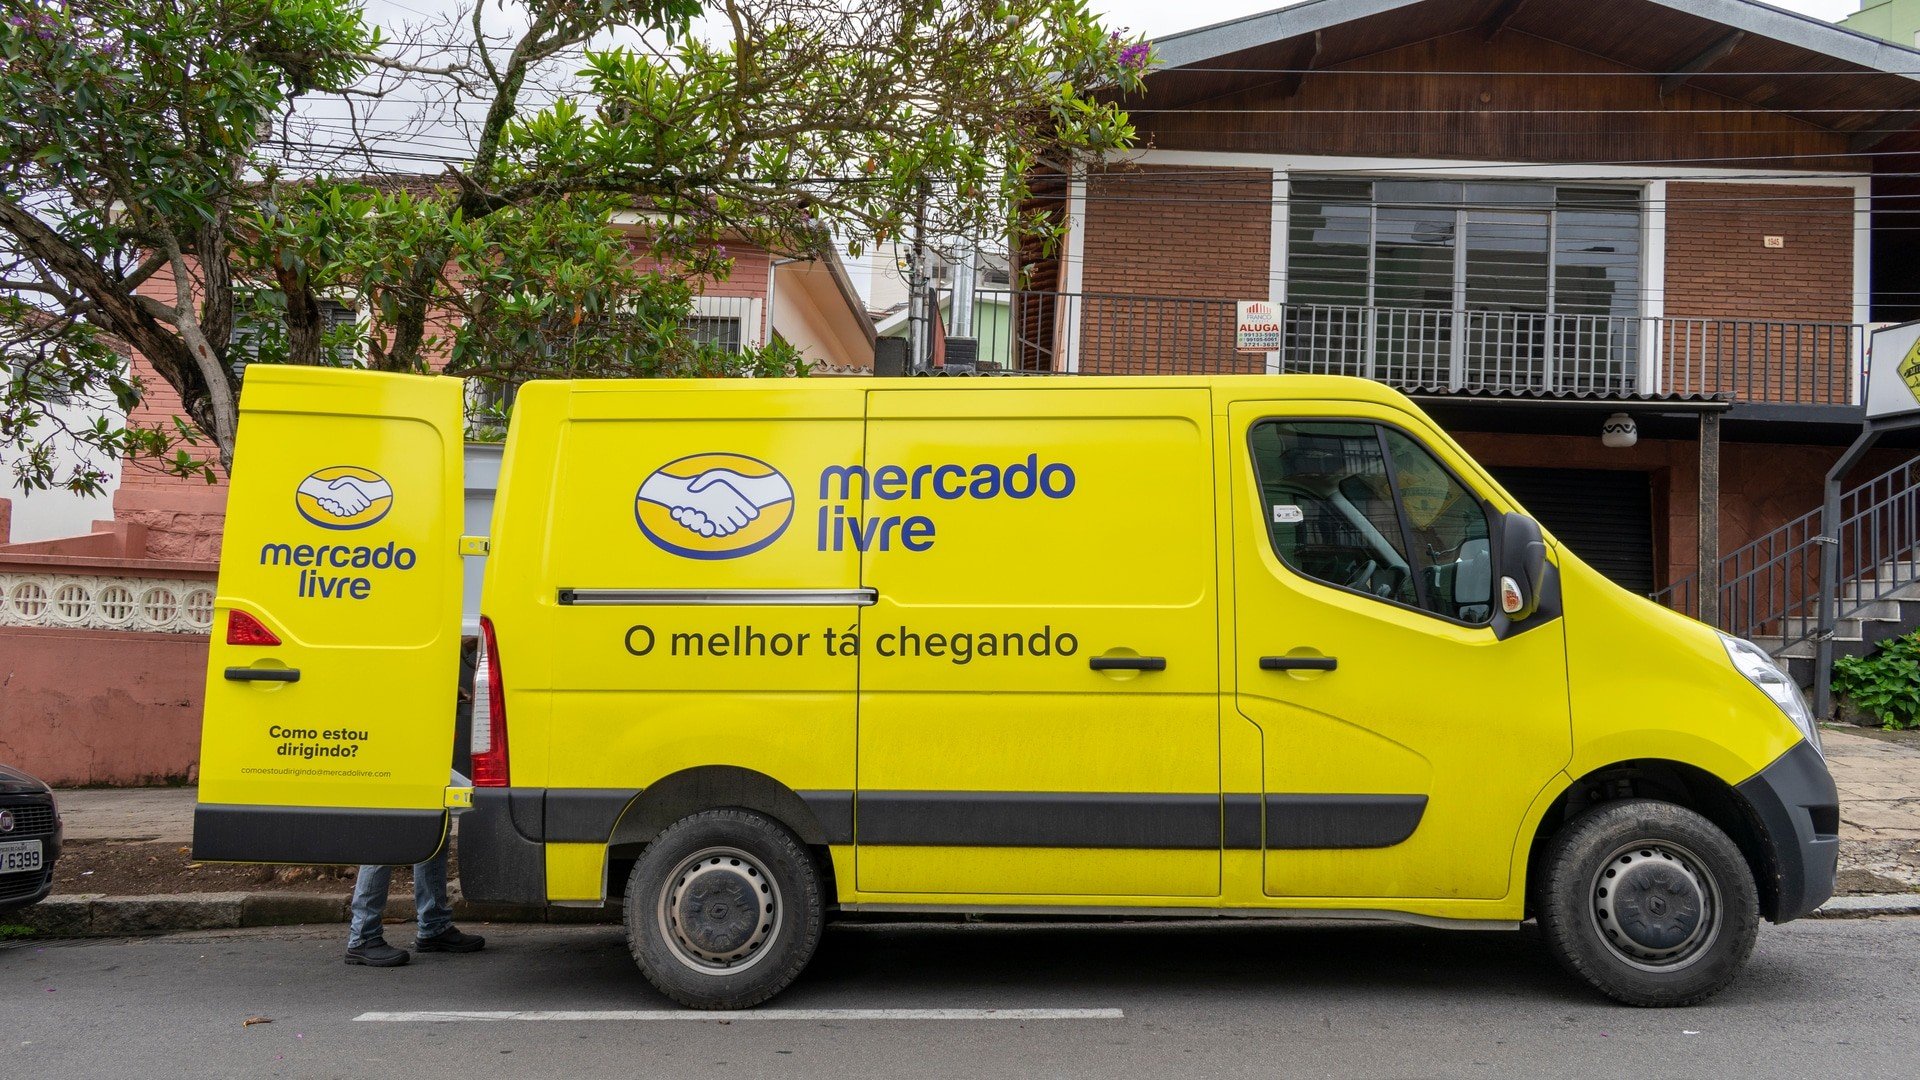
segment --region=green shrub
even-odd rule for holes
[[[1887,730],[1920,728],[1920,631],[1883,642],[1872,656],[1842,658],[1835,661],[1831,686],[1834,693],[1848,697],[1859,707],[1879,720]]]

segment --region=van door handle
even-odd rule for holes
[[[1089,669],[1097,671],[1124,670],[1154,672],[1163,671],[1168,667],[1165,657],[1149,656],[1096,656],[1089,659]]]
[[[300,678],[300,669],[288,668],[272,668],[241,666],[230,666],[225,669],[224,676],[227,680],[244,682],[257,681],[297,682]]]
[[[1328,656],[1264,656],[1259,659],[1260,670],[1277,671],[1300,670],[1332,671],[1337,669],[1337,658]]]

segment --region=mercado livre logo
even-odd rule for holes
[[[319,469],[308,475],[297,487],[295,497],[296,508],[309,523],[331,530],[357,530],[373,525],[385,517],[394,503],[394,492],[388,481],[377,472],[361,466],[336,465]]]
[[[675,555],[704,560],[732,559],[760,550],[779,538],[793,519],[795,496],[791,484],[775,467],[746,455],[724,452],[707,452],[679,458],[659,467],[643,481],[635,496],[635,517],[642,532],[653,544]]]

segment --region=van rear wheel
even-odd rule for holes
[[[1562,966],[1616,1000],[1636,1006],[1682,1006],[1700,1002],[1728,985],[1751,954],[1758,928],[1757,892],[1750,870],[1736,845],[1715,825],[1695,812],[1662,801],[1632,800],[1604,804],[1575,819],[1551,840],[1534,907],[1549,948]]]
[[[688,816],[665,829],[634,864],[626,894],[624,916],[630,950],[645,977],[660,991],[680,1004],[699,1009],[739,1009],[754,1006],[776,995],[797,977],[817,948],[823,920],[818,876],[806,849],[781,824],[743,810],[711,810]]]

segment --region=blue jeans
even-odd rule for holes
[[[390,866],[363,865],[359,871],[351,902],[351,926],[348,948],[357,948],[383,938],[382,920],[387,902],[393,870]],[[448,852],[445,845],[433,859],[414,865],[414,893],[420,939],[436,936],[453,927],[452,910],[447,887]]]

